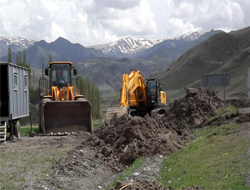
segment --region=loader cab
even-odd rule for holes
[[[56,86],[60,89],[68,86],[68,84],[72,85],[71,76],[72,67],[74,72],[73,74],[76,75],[76,69],[73,67],[71,62],[51,62],[48,67],[48,68],[45,69],[45,75],[48,75],[50,79],[50,86]]]

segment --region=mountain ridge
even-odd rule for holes
[[[12,51],[12,52],[16,52],[25,50],[29,47],[35,43],[35,42],[36,41],[27,39],[20,37],[0,37],[0,59],[3,56],[8,54],[8,47],[10,47]]]
[[[31,66],[40,69],[42,68],[42,58],[44,58],[44,63],[48,63],[49,59],[49,55],[51,55],[53,59],[53,61],[59,61],[63,60],[66,61],[77,62],[83,60],[91,59],[93,58],[105,56],[104,54],[103,54],[99,51],[92,48],[86,48],[80,44],[76,43],[75,45],[66,39],[60,37],[53,42],[48,43],[44,40],[42,40],[38,42],[36,42],[26,50],[26,55],[27,63],[30,62]],[[12,61],[16,57],[17,53],[12,53]],[[3,61],[7,61],[8,58],[9,57],[5,56],[1,58]]]
[[[178,37],[171,37],[163,39],[155,39],[153,40],[142,37],[138,38],[133,38],[129,37],[118,40],[114,42],[109,43],[100,45],[88,46],[99,50],[101,50],[104,54],[112,57],[121,58],[123,57],[138,58],[137,56],[141,51],[152,48],[154,46],[160,43],[168,41],[171,41],[171,46],[174,47],[175,45],[175,41],[183,40],[183,42],[194,41],[196,40],[204,34],[207,32],[201,31],[199,32],[193,32],[184,34]]]

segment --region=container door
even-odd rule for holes
[[[0,97],[0,116],[1,118],[5,117],[9,117],[9,97],[8,80],[8,69],[7,71],[8,66],[6,65],[0,65]]]

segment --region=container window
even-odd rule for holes
[[[24,76],[24,89],[27,89],[28,79],[27,81],[27,76]]]
[[[17,74],[14,74],[14,88],[17,89]]]

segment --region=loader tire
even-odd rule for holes
[[[14,134],[19,140],[21,136],[20,135],[20,124],[19,120],[16,120],[15,123],[14,130]]]

